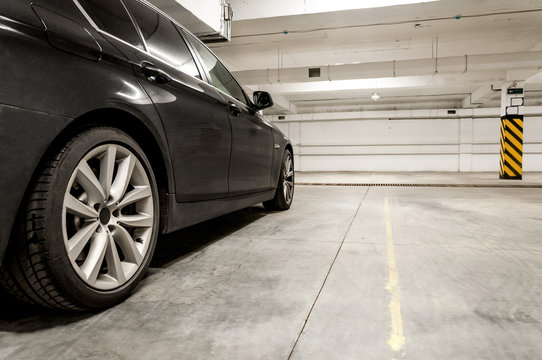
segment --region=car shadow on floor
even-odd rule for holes
[[[169,266],[172,262],[176,262],[191,254],[200,250],[220,240],[267,215],[269,212],[260,206],[253,206],[198,224],[192,226],[160,237],[150,266],[152,268],[164,268]]]
[[[253,206],[171,233],[159,237],[151,265],[151,273],[153,268],[166,268],[171,264],[181,260],[193,253],[199,251],[265,216],[269,213],[262,206]],[[45,308],[20,303],[12,298],[0,288],[0,332],[29,332],[61,326],[80,321],[93,316],[100,312],[76,313],[50,310]]]

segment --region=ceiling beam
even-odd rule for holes
[[[475,108],[479,107],[483,105],[488,101],[493,99],[501,95],[501,86],[494,86],[494,84],[489,84],[489,83],[481,86],[463,99],[461,105],[462,108]]]
[[[293,114],[297,113],[297,106],[283,96],[277,94],[273,94],[275,95],[272,95],[273,103],[274,103],[271,109],[278,111],[282,114]]]
[[[314,67],[300,67],[277,69],[266,69],[238,71],[234,72],[235,77],[243,84],[274,84],[327,81],[357,79],[412,76],[438,74],[467,73],[475,71],[498,70],[508,71],[514,69],[522,69],[521,76],[532,75],[538,71],[536,67],[540,66],[542,59],[542,51],[534,51],[498,54],[453,56],[441,58],[377,62],[355,64],[333,65]],[[310,68],[316,68],[319,72],[319,77],[309,77]],[[526,68],[531,72],[525,73]]]
[[[539,71],[528,78],[527,78],[525,82],[528,83],[542,83],[542,71],[540,68]]]
[[[534,76],[538,73],[540,72],[540,66],[534,68],[515,69],[511,69],[507,71],[506,78],[506,80],[510,82],[519,81],[524,81]]]
[[[192,32],[197,35],[201,33],[204,34],[222,31],[223,12],[221,0],[200,0],[196,1],[190,0],[150,0],[150,3],[165,12],[173,18],[178,21],[186,27]]]
[[[275,84],[259,84],[249,85],[252,89],[269,91],[273,94],[293,94],[344,91],[365,90],[396,89],[400,88],[407,89],[425,89],[449,87],[455,85],[469,83],[477,83],[481,78],[485,82],[500,82],[504,81],[504,75],[494,71],[486,71],[482,72],[473,72],[461,74],[443,74],[414,76],[362,79],[356,79],[329,81],[281,83]]]

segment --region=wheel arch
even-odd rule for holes
[[[291,153],[293,157],[294,154],[293,149],[293,145],[292,147],[291,143],[287,143],[285,146],[285,150],[289,150]],[[292,160],[293,162],[293,159]]]
[[[79,132],[92,127],[103,126],[108,126],[116,128],[126,133],[135,140],[145,153],[153,170],[158,187],[160,204],[160,234],[167,228],[168,214],[168,202],[166,198],[166,194],[174,192],[173,186],[174,186],[173,174],[167,144],[165,139],[160,139],[159,130],[147,125],[147,121],[142,121],[140,117],[124,109],[112,108],[101,108],[86,112],[76,118],[58,134],[45,153],[44,157],[49,153],[65,143]]]
[[[292,159],[291,159],[294,166],[294,170],[295,172],[295,168],[294,153],[292,144],[288,141],[285,145],[284,148],[284,152],[288,150],[289,150],[292,156]]]

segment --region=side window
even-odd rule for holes
[[[148,52],[187,74],[201,79],[198,69],[187,46],[171,21],[157,13],[145,5],[135,0],[130,0],[126,2],[142,33],[146,43]]]
[[[79,0],[80,3],[97,26],[102,30],[135,46],[139,48],[144,49],[143,43],[126,10],[119,0],[111,0],[107,1],[99,0]]]
[[[227,94],[247,105],[247,101],[241,87],[222,63],[204,46],[190,34],[184,31],[186,37],[194,49],[200,56],[203,62],[203,65],[210,74],[213,85]]]

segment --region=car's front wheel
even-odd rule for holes
[[[29,302],[56,308],[82,310],[103,308],[114,305],[127,297],[141,279],[147,269],[155,247],[159,223],[159,207],[157,186],[152,169],[143,151],[133,139],[119,129],[99,127],[83,131],[70,140],[45,163],[35,180],[22,213],[19,227],[13,234],[3,267],[0,271],[0,281],[14,296]]]

